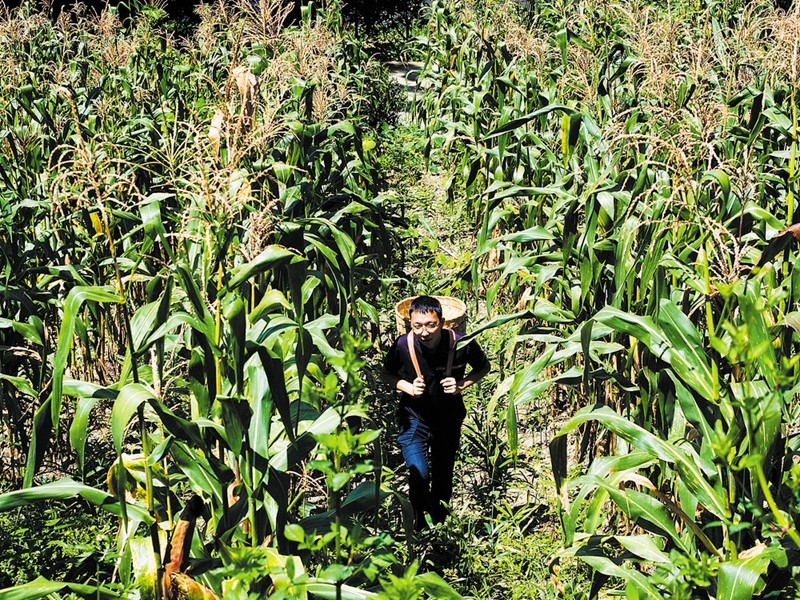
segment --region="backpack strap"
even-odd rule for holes
[[[446,369],[445,373],[445,377],[450,377],[454,358],[456,343],[456,338],[454,330],[443,327],[443,331],[447,331],[450,339],[449,349]],[[419,378],[423,378],[421,371],[415,348],[415,338],[413,332],[409,332],[407,335],[407,342],[409,354],[416,373]]]
[[[407,336],[407,342],[409,354],[416,373],[418,378],[423,378],[421,371],[415,349],[415,340],[413,332],[410,331]]]
[[[450,377],[453,364],[456,344],[456,340],[455,331],[452,329],[446,329],[449,333],[450,341],[449,348],[446,371],[445,372],[445,377]]]

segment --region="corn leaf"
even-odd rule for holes
[[[65,300],[63,318],[58,337],[56,354],[53,360],[53,387],[51,395],[52,401],[50,406],[52,423],[54,432],[57,433],[63,393],[63,380],[69,354],[73,344],[73,335],[81,306],[86,301],[122,303],[123,299],[109,287],[91,287],[79,286],[70,290]]]
[[[749,600],[764,587],[764,582],[760,579],[766,572],[771,562],[781,567],[786,567],[787,563],[786,551],[782,548],[761,545],[748,552],[748,557],[721,563],[719,568],[717,600]]]
[[[602,555],[578,552],[578,557],[589,565],[592,569],[610,577],[617,577],[625,581],[628,585],[632,585],[635,589],[639,599],[652,600],[664,600],[664,598],[652,584],[648,580],[646,576],[638,571],[626,568],[621,566],[612,560]]]
[[[123,387],[113,405],[111,417],[112,439],[118,455],[122,454],[122,445],[125,432],[130,421],[133,416],[137,411],[139,406],[154,397],[152,392],[142,385],[136,383],[132,383]]]
[[[315,596],[324,600],[364,600],[379,599],[378,594],[364,590],[359,589],[349,585],[343,584],[338,585],[334,583],[320,580],[316,578],[311,578],[303,586],[304,590]]]
[[[193,450],[187,445],[177,441],[173,441],[170,448],[171,454],[180,468],[189,480],[195,493],[203,497],[211,496],[216,503],[221,503],[222,495],[221,479],[214,471],[209,462],[202,453]]]
[[[657,564],[668,564],[671,560],[669,555],[656,543],[656,538],[652,536],[643,534],[641,535],[615,536],[612,538],[626,550],[638,557],[646,561]]]
[[[99,399],[86,396],[78,400],[69,433],[70,445],[77,455],[79,468],[82,474],[84,470],[85,444],[87,436],[90,412]]]
[[[481,142],[484,142],[508,132],[512,131],[525,125],[541,116],[556,111],[561,111],[571,116],[579,113],[574,109],[563,105],[553,104],[536,110],[528,114],[511,120],[497,128],[482,138]]]
[[[595,483],[606,490],[613,501],[628,517],[642,527],[655,533],[670,538],[674,544],[684,552],[689,551],[675,528],[673,520],[666,508],[658,500],[647,494],[631,488],[620,488],[598,478]]]
[[[712,401],[717,401],[719,394],[718,387],[708,360],[703,351],[703,341],[699,333],[690,320],[670,301],[662,298],[658,315],[658,322],[665,336],[669,341],[671,348],[666,359],[682,379],[705,398]]]
[[[254,276],[279,266],[286,264],[292,264],[305,262],[305,259],[296,252],[280,245],[271,245],[264,250],[255,258],[251,261],[233,269],[231,276],[221,294],[229,293],[243,283],[251,280]]]
[[[27,340],[32,343],[40,346],[44,345],[42,327],[41,321],[38,320],[31,324],[14,321],[4,318],[0,318],[0,329],[5,328],[11,328],[16,332],[23,336]]]
[[[683,482],[709,511],[721,518],[730,518],[730,511],[725,492],[719,485],[713,485],[706,479],[701,470],[698,458],[689,447],[676,445],[661,439],[603,405],[583,408],[563,426],[551,445],[551,455],[553,446],[557,439],[563,438],[571,431],[587,421],[596,420],[634,446],[649,453],[655,458],[675,464]],[[563,458],[557,458],[558,465],[564,462]],[[557,474],[557,488],[559,483]]]
[[[58,481],[34,487],[8,492],[0,495],[0,512],[23,506],[42,500],[69,500],[79,496],[88,502],[110,513],[118,516],[122,516],[122,508],[117,498],[101,490],[82,484],[67,477]],[[154,521],[144,508],[128,503],[126,507],[128,514],[145,523],[150,524]]]

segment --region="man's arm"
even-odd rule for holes
[[[489,373],[491,369],[491,364],[487,362],[478,368],[473,369],[461,380],[456,382],[456,387],[458,392],[462,392],[469,387],[473,385]]]
[[[490,371],[491,365],[487,362],[472,371],[462,379],[458,381],[453,377],[444,378],[441,382],[443,390],[446,394],[460,393],[476,383]]]
[[[412,382],[403,379],[396,374],[391,372],[384,366],[381,371],[381,376],[382,380],[393,388],[406,394],[415,397],[421,396],[425,390],[425,383],[423,378],[418,377]]]

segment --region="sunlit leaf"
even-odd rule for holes
[[[583,423],[592,420],[596,420],[637,448],[648,452],[655,458],[675,464],[683,482],[709,511],[720,517],[730,518],[730,511],[725,492],[717,483],[712,485],[701,470],[698,460],[689,447],[681,446],[665,441],[603,405],[583,408],[563,426],[556,437],[556,441],[563,437]],[[560,445],[551,445],[551,456],[554,451],[561,453]],[[561,487],[557,479],[557,487]]]
[[[0,511],[8,510],[43,500],[68,500],[79,496],[93,505],[114,515],[121,516],[122,509],[117,498],[103,491],[90,486],[79,483],[69,478],[65,478],[58,481],[34,487],[17,490],[0,494]],[[137,505],[127,504],[126,508],[129,515],[142,522],[149,524],[153,522],[147,511]]]
[[[719,567],[717,600],[750,600],[755,594],[763,589],[764,583],[760,577],[764,575],[772,562],[784,568],[787,564],[786,552],[783,548],[760,545],[749,551],[741,554],[739,559],[723,562]]]

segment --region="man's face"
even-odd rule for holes
[[[425,313],[416,311],[411,314],[410,319],[411,328],[415,335],[423,345],[429,348],[435,347],[438,343],[441,336],[442,322],[434,312],[429,312]]]

